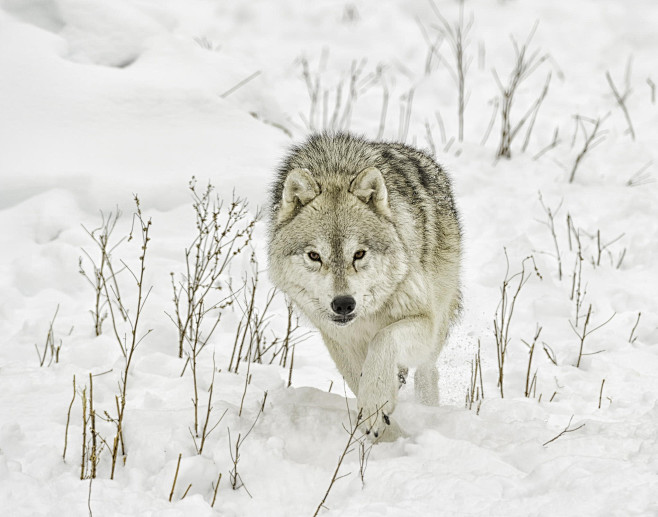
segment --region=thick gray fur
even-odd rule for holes
[[[270,200],[269,243],[270,276],[275,285],[284,291],[319,330],[337,367],[354,393],[367,428],[376,437],[395,438],[400,432],[389,417],[396,405],[399,371],[409,367],[417,368],[414,379],[417,398],[425,404],[438,404],[438,376],[436,361],[460,308],[460,280],[461,230],[449,179],[444,170],[427,154],[404,144],[372,141],[345,133],[333,134],[324,133],[311,136],[301,145],[293,147],[279,169]],[[354,312],[348,315],[338,314],[331,304],[341,297],[352,297],[355,303]]]

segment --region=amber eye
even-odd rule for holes
[[[313,251],[312,251],[308,253],[308,257],[313,261],[317,261],[319,262],[321,261],[321,257],[320,256],[317,252]]]
[[[354,255],[354,260],[359,260],[363,258],[365,256],[366,252],[365,250],[358,250]]]

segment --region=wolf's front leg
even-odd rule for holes
[[[425,317],[417,316],[400,320],[380,330],[375,336],[369,346],[367,355],[362,368],[357,397],[358,407],[367,432],[378,438],[390,424],[390,414],[395,410],[398,388],[398,364],[416,364],[431,354],[431,321]]]

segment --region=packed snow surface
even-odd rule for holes
[[[655,170],[658,159],[658,5],[652,0],[465,1],[461,20],[457,1],[333,2],[169,0],[0,0],[0,511],[1,515],[313,516],[331,485],[319,515],[508,516],[658,515],[658,189]],[[412,375],[402,389],[395,417],[407,436],[371,447],[357,432],[336,473],[354,418],[355,404],[317,334],[303,319],[293,336],[294,364],[279,365],[289,316],[283,295],[276,292],[268,308],[264,218],[255,223],[251,244],[234,258],[209,295],[216,301],[237,292],[197,360],[198,416],[204,423],[215,362],[209,433],[200,455],[194,429],[193,374],[179,350],[172,289],[185,275],[185,252],[197,233],[189,183],[194,175],[198,193],[211,181],[224,202],[221,219],[235,197],[248,200],[249,218],[265,205],[273,173],[289,145],[324,127],[406,142],[432,152],[451,174],[464,229],[463,314],[439,360],[441,406],[427,407],[414,403]],[[91,275],[101,253],[89,234],[118,210],[122,212],[112,235],[112,256],[123,300],[134,322],[141,255],[145,264],[141,315],[127,380],[122,377],[132,333],[116,307],[116,335],[109,313],[96,337],[92,315],[96,293],[79,268]],[[249,289],[259,271],[254,314],[263,315],[261,345],[275,345],[258,357],[253,345],[246,354],[256,361],[229,368]],[[511,158],[498,158],[505,95],[519,59],[529,63],[511,100]],[[494,332],[513,301],[501,390]],[[454,36],[462,32],[465,74],[463,138],[459,139],[459,93]],[[83,396],[89,399],[92,375],[98,461],[95,479],[91,478],[89,401],[83,425]],[[122,438],[111,480],[112,454],[121,387],[127,381]],[[137,195],[150,238],[144,254],[133,195]],[[482,359],[469,401],[478,342]],[[207,333],[218,311],[210,311],[203,330]]]

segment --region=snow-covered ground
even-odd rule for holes
[[[396,418],[409,436],[372,447],[362,483],[358,443],[345,457],[320,515],[515,515],[658,515],[658,188],[655,165],[658,160],[658,59],[658,7],[653,0],[467,1],[465,8],[467,74],[463,142],[458,142],[456,66],[450,42],[437,37],[440,21],[428,1],[348,2],[168,0],[0,0],[0,514],[5,515],[143,515],[312,516],[324,496],[349,437],[344,385],[316,333],[296,346],[291,387],[287,387],[289,371],[277,364],[253,364],[241,414],[247,366],[237,374],[227,371],[241,313],[237,303],[228,308],[199,361],[200,415],[205,415],[214,351],[216,367],[211,425],[227,410],[199,456],[189,430],[194,425],[192,372],[178,356],[170,274],[184,272],[184,251],[194,237],[194,217],[188,183],[193,175],[201,186],[210,180],[228,204],[233,192],[248,199],[252,215],[264,202],[274,169],[290,143],[330,124],[374,137],[401,139],[432,151],[451,173],[465,231],[464,314],[440,360],[442,405],[433,409],[415,404],[412,385],[403,386]],[[139,324],[140,335],[152,329],[134,353],[128,381],[123,434],[126,455],[118,458],[114,480],[110,480],[113,425],[101,418],[114,414],[125,360],[107,318],[99,338],[93,332],[94,292],[79,271],[79,257],[99,252],[83,228],[96,229],[103,213],[122,210],[114,239],[130,234],[134,193],[151,222],[144,287],[153,286]],[[511,105],[512,129],[534,104],[551,73],[547,97],[511,142],[511,159],[495,159],[502,129],[499,115],[487,131],[501,94],[492,69],[505,87],[516,60],[511,34],[520,47],[538,22],[526,56],[542,62],[520,85]],[[524,262],[528,281],[519,293],[511,320],[501,399],[493,324],[507,267],[510,278]],[[91,373],[101,452],[96,479],[80,481],[83,432],[81,399]],[[260,271],[257,305],[262,310],[270,287],[265,275],[264,222],[258,222],[253,242]],[[464,407],[478,340],[481,347],[484,398]],[[288,316],[282,295],[272,301],[266,339],[282,338]],[[139,271],[139,231],[112,254]],[[38,365],[57,306],[53,329],[60,360]],[[123,298],[133,313],[138,289],[127,270],[119,275]],[[235,285],[254,267],[246,250],[229,269]],[[530,344],[539,326],[541,331],[532,360],[533,389],[524,397]],[[230,487],[236,441],[257,421],[239,449],[237,491]],[[457,2],[436,2],[450,25],[460,20]],[[556,247],[543,205],[553,213],[562,271],[559,279]],[[66,458],[62,459],[74,374],[78,392],[70,412]],[[589,304],[592,309],[579,367],[575,367]],[[581,306],[577,320],[573,275],[580,279]],[[607,71],[627,111],[634,134],[606,76]],[[598,134],[582,158],[578,158],[599,119]],[[348,101],[351,75],[357,75],[356,96]],[[303,70],[318,93],[313,105]],[[576,234],[580,235],[583,260],[579,267]],[[213,485],[222,473],[213,508]],[[168,500],[181,454],[174,494]],[[509,282],[512,296],[519,276]]]

